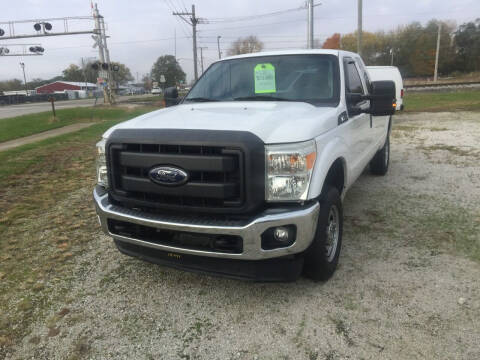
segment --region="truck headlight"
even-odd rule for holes
[[[106,188],[108,188],[108,176],[106,159],[105,150],[106,141],[107,140],[103,139],[96,144],[97,153],[96,162],[96,172],[97,184]]]
[[[305,142],[289,144],[271,145],[266,145],[266,192],[265,196],[267,201],[298,201],[307,199],[308,191],[316,157],[316,146],[314,140]]]

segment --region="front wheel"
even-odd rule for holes
[[[320,203],[320,211],[315,236],[311,245],[307,250],[305,255],[304,270],[304,275],[316,281],[328,280],[334,273],[338,264],[342,241],[343,223],[343,211],[342,204],[338,190],[333,187],[328,187]]]

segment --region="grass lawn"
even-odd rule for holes
[[[450,111],[460,111],[458,110],[471,111],[480,110],[480,91],[475,91],[442,92],[418,92],[406,93],[404,100],[405,110],[407,112],[420,112],[425,111],[429,112]]]
[[[57,110],[57,118],[53,120],[51,112],[46,112],[31,114],[10,118],[0,119],[0,142],[2,142],[31,135],[80,122],[95,122],[109,120],[125,120],[140,114],[149,111],[155,110],[155,108],[144,109],[139,111],[135,109],[131,111],[121,107],[78,107],[80,108],[63,109]]]
[[[21,341],[26,334],[31,323],[43,317],[53,301],[67,301],[68,293],[65,289],[56,289],[55,284],[63,277],[68,276],[69,263],[74,255],[81,253],[98,229],[93,205],[90,199],[95,179],[95,144],[105,130],[119,122],[153,110],[151,107],[139,107],[132,111],[124,109],[110,109],[96,113],[99,119],[105,120],[82,130],[11,149],[0,153],[0,358],[6,354],[1,351]],[[72,109],[65,113],[87,114],[92,109]],[[45,325],[49,330],[53,326],[51,318]],[[61,212],[57,211],[59,204],[64,204]]]

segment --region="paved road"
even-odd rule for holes
[[[47,111],[51,110],[51,104],[48,102],[41,102],[37,103],[27,103],[23,104],[13,105],[0,106],[0,119],[12,117],[22,115]],[[93,106],[95,103],[95,99],[80,99],[78,100],[71,100],[59,101],[55,103],[56,109],[60,109],[78,107],[84,107]],[[122,101],[132,98],[141,97],[142,95],[137,95],[133,96],[122,96],[117,100]],[[103,99],[98,99],[97,104],[103,104]],[[143,95],[144,96],[150,96],[148,95]]]

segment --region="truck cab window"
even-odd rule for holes
[[[358,93],[363,94],[365,93],[363,87],[360,76],[353,61],[354,60],[347,60],[345,65],[346,67],[346,87],[347,93]]]

